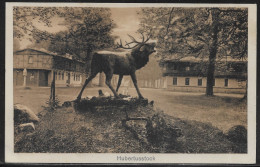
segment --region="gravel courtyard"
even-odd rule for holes
[[[225,132],[233,126],[238,125],[242,125],[247,127],[247,113],[246,102],[239,100],[244,96],[240,94],[216,94],[212,97],[207,97],[202,93],[180,92],[176,92],[160,89],[141,88],[140,90],[145,98],[149,98],[149,101],[153,100],[155,107],[160,109],[164,111],[164,113],[184,120],[194,120],[199,122],[208,123],[217,128]],[[27,106],[33,110],[36,114],[43,110],[42,106],[46,106],[46,101],[48,100],[50,92],[50,87],[34,87],[27,89],[16,87],[18,88],[14,88],[14,104],[17,103],[23,104]],[[56,88],[56,93],[61,105],[64,101],[68,101],[76,99],[77,95],[81,88],[79,87],[73,87],[69,88]],[[100,88],[104,92],[112,93],[107,87],[92,87],[90,88],[86,88],[84,92],[83,97],[90,96],[98,96],[98,91]],[[137,96],[136,92],[134,88],[129,88],[129,94],[133,96]],[[119,91],[121,93],[125,88],[121,87]]]

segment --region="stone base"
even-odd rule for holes
[[[113,107],[119,108],[130,107],[130,108],[134,107],[143,106],[148,106],[148,99],[142,99],[130,97],[124,98],[117,98],[119,99],[109,96],[111,97],[92,97],[91,99],[85,98],[87,99],[83,99],[78,102],[70,102],[68,101],[64,102],[63,106],[67,107],[71,106],[75,106],[73,107],[78,110],[82,110],[99,108],[115,108]]]

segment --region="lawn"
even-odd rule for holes
[[[14,151],[20,153],[24,152],[47,153],[45,152],[54,153],[247,153],[247,146],[246,142],[239,143],[231,141],[228,138],[221,130],[206,123],[184,120],[170,116],[161,111],[155,110],[151,107],[140,107],[135,108],[121,109],[118,107],[109,108],[105,107],[101,109],[93,110],[84,110],[76,111],[71,107],[61,107],[54,111],[45,110],[39,113],[40,122],[35,125],[36,129],[33,133],[20,132],[19,134],[15,129],[15,144]],[[151,125],[153,128],[149,131],[145,121],[130,121],[126,122],[127,127],[121,122],[125,118],[125,110],[131,118],[144,117],[153,120]]]

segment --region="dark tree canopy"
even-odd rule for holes
[[[213,83],[216,61],[228,56],[239,59],[247,59],[248,29],[248,12],[247,8],[170,8],[163,8],[143,8],[141,14],[142,18],[141,23],[141,28],[139,31],[144,32],[151,31],[153,38],[157,40],[157,45],[158,55],[162,61],[169,59],[176,59],[188,56],[201,57],[202,59],[207,61],[207,95],[213,95]]]
[[[140,31],[152,31],[153,38],[157,39],[157,46],[159,50],[159,55],[162,59],[167,58],[177,58],[173,56],[208,56],[210,47],[214,39],[212,31],[213,31],[213,23],[212,16],[218,13],[217,24],[218,29],[217,42],[218,51],[216,55],[220,58],[227,55],[236,58],[247,58],[247,42],[248,20],[247,22],[248,14],[246,8],[242,9],[242,8],[237,9],[231,8],[142,8],[142,14],[141,27]]]

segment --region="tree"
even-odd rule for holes
[[[18,39],[16,38],[14,38],[13,43],[13,50],[14,52],[19,50],[20,48],[20,44]]]
[[[94,50],[112,46],[114,42],[114,38],[111,36],[112,30],[115,26],[111,19],[111,14],[110,9],[106,8],[84,8],[54,7],[14,7],[13,11],[14,15],[13,14],[14,21],[13,25],[14,29],[14,37],[19,39],[26,38],[33,42],[33,46],[38,47],[44,47],[49,50],[55,52],[62,55],[67,53],[72,55],[76,55],[78,59],[83,59],[88,60],[92,58],[91,52]],[[66,26],[67,30],[54,33],[39,28],[39,23],[40,23],[48,27],[52,27],[55,20],[63,20],[62,26]],[[50,101],[52,105],[55,101],[55,71],[53,74],[53,80],[51,86],[51,90]]]
[[[98,10],[95,8],[89,8],[85,9],[83,7],[81,13],[85,13],[80,20],[75,20],[67,19],[65,25],[69,24],[68,31],[63,31],[56,34],[54,36],[51,40],[52,45],[48,48],[52,51],[57,52],[62,54],[67,53],[79,56],[77,57],[91,59],[91,52],[101,49],[113,46],[114,42],[114,38],[111,34],[112,30],[115,26],[111,19],[111,14],[109,9],[105,8],[101,8]]]
[[[211,96],[213,95],[213,85],[216,60],[219,60],[226,56],[230,56],[234,58],[241,59],[247,58],[247,44],[248,39],[247,35],[248,27],[248,12],[246,8],[176,8],[143,8],[141,13],[141,27],[140,32],[149,31],[153,34],[153,38],[157,40],[157,46],[158,54],[162,61],[165,59],[181,58],[185,56],[190,56],[199,57],[204,60],[207,59],[207,82],[206,95]]]
[[[43,43],[43,41],[49,41],[46,43],[50,43],[49,49],[56,51],[61,54],[68,53],[76,55],[80,57],[84,52],[90,52],[94,50],[112,46],[114,42],[114,39],[111,34],[112,30],[115,26],[111,18],[111,13],[109,8],[88,8],[50,7],[14,7],[14,37],[19,38],[27,38],[35,43]],[[36,25],[40,23],[47,27],[53,27],[53,22],[58,19],[63,21],[62,25],[66,26],[67,30],[55,33],[51,33],[45,30],[39,29],[39,26]]]

